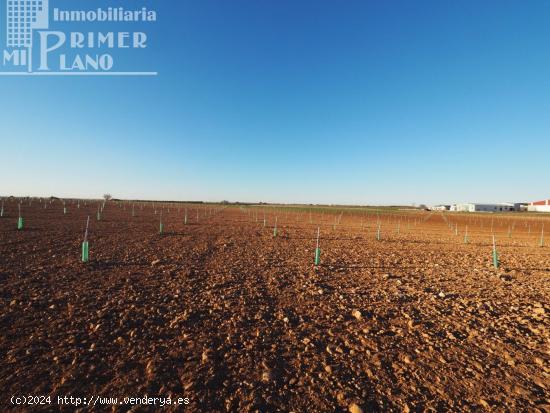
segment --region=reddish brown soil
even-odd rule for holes
[[[101,222],[95,220],[96,205],[69,205],[65,217],[58,200],[46,208],[37,201],[24,204],[25,230],[16,231],[16,202],[6,203],[6,215],[0,219],[0,368],[1,410],[38,411],[36,406],[18,407],[9,404],[11,395],[139,397],[189,397],[189,406],[169,407],[164,411],[315,412],[348,411],[353,402],[364,411],[550,411],[549,348],[550,249],[538,246],[543,217],[528,215],[501,216],[416,213],[380,214],[382,240],[375,240],[376,216],[346,213],[335,227],[338,214],[267,210],[268,226],[263,227],[263,209],[224,208],[199,206],[199,223],[192,208],[187,226],[183,222],[183,207],[164,208],[165,235],[158,235],[158,217],[149,204],[132,218],[130,206],[107,205]],[[90,263],[80,263],[80,246],[87,214],[91,215]],[[491,259],[491,219],[497,236],[502,267],[495,271]],[[316,229],[321,221],[322,264],[316,269],[313,264]],[[129,411],[129,406],[98,406],[81,411]],[[75,407],[54,405],[41,407],[42,411],[75,411]],[[278,215],[278,237],[273,238],[273,216]],[[463,244],[465,225],[469,226],[469,244]],[[143,406],[132,411],[152,411],[161,409]]]

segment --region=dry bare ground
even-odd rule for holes
[[[550,219],[531,215],[459,215],[423,212],[365,211],[346,210],[343,214],[322,210],[206,206],[137,204],[133,218],[131,204],[108,202],[100,222],[95,219],[97,204],[69,204],[66,216],[59,201],[47,204],[23,202],[24,231],[16,231],[17,211],[15,201],[7,201],[5,216],[0,219],[0,367],[1,411],[75,411],[74,406],[15,406],[9,403],[12,395],[139,397],[188,397],[189,406],[166,406],[163,411],[316,412],[351,411],[465,411],[550,412],[549,345],[550,249],[539,245],[542,222],[550,232]],[[112,406],[80,406],[80,411],[158,411],[161,407],[116,405]],[[91,216],[89,264],[80,263],[80,247],[87,215]],[[313,266],[316,229],[321,226],[321,266]],[[496,234],[501,266],[493,269],[491,232]],[[158,234],[159,216],[162,208],[166,233]],[[278,221],[277,237],[272,236],[275,215]],[[381,229],[381,241],[375,240],[378,223]],[[188,224],[184,225],[184,208],[188,207]],[[469,243],[463,243],[467,224]]]

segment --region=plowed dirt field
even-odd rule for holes
[[[59,200],[45,205],[37,200],[21,204],[26,227],[17,231],[17,202],[8,200],[0,225],[0,411],[75,411],[77,407],[66,405],[12,405],[11,396],[44,395],[86,397],[118,397],[117,404],[80,405],[79,411],[305,412],[364,411],[463,411],[550,412],[549,320],[550,302],[550,246],[539,246],[543,222],[550,232],[550,218],[531,214],[463,215],[408,211],[305,210],[292,208],[135,204],[133,217],[131,203],[107,202],[100,221],[96,219],[98,203],[68,203],[66,215]],[[188,406],[121,405],[124,397],[144,397],[189,398]],[[87,215],[90,219],[90,261],[84,265],[79,258]],[[320,231],[321,265],[313,266],[317,227]],[[492,259],[492,233],[495,237],[501,266],[495,270]],[[164,234],[159,234],[159,219],[162,210]],[[380,241],[375,237],[380,225]]]

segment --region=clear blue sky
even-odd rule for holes
[[[528,201],[549,196],[550,160],[550,1],[382,1],[210,0],[88,1],[50,0],[50,8],[78,4],[84,9],[117,4],[133,9],[145,5],[158,11],[157,23],[119,25],[115,30],[146,30],[150,38],[149,49],[124,56],[118,67],[159,71],[158,78],[0,77],[0,194],[97,197],[106,192],[126,198],[228,200],[315,203],[400,204],[464,201]],[[0,19],[0,43],[5,46],[5,9]],[[73,30],[90,30],[77,24]]]

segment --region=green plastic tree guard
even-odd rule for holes
[[[318,266],[320,263],[320,256],[321,252],[320,248],[316,248],[315,253],[315,266]]]
[[[19,230],[23,230],[24,226],[24,219],[21,217],[18,218],[17,229]]]
[[[83,263],[87,263],[89,260],[89,245],[88,241],[84,241],[82,244],[82,261]]]

